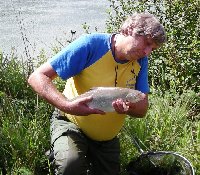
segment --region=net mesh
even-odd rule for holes
[[[131,175],[179,175],[193,175],[193,170],[189,162],[185,158],[174,153],[164,152],[148,152],[150,153],[145,153],[140,155],[139,157],[135,158],[128,164],[127,168],[127,172]]]

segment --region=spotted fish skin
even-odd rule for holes
[[[91,108],[93,108],[101,110],[105,112],[111,112],[115,111],[112,105],[112,102],[118,99],[123,99],[123,101],[128,101],[134,103],[135,103],[143,99],[143,93],[137,90],[127,88],[115,87],[96,87],[70,100],[72,101],[77,99],[80,98],[92,96],[92,101],[88,102],[87,106],[88,105]]]

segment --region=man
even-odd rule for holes
[[[148,95],[149,90],[148,81],[148,57],[153,50],[158,48],[165,42],[166,38],[163,27],[153,15],[146,13],[135,13],[124,22],[119,33],[113,34],[104,34],[100,33],[90,34],[81,37],[70,44],[60,52],[37,69],[30,75],[28,82],[36,92],[48,102],[56,107],[56,109],[51,119],[51,146],[54,157],[55,173],[69,175],[91,174],[98,175],[114,175],[118,174],[120,165],[119,160],[119,142],[116,136],[122,127],[125,117],[128,115],[132,117],[144,117],[148,108]],[[143,100],[136,103],[125,102],[121,99],[112,102],[115,112],[106,113],[97,109],[92,109],[87,106],[87,102],[91,101],[93,97],[87,97],[73,101],[68,100],[89,90],[90,88],[99,86],[112,87],[111,86],[132,88],[143,92]],[[58,91],[52,81],[52,80],[58,76],[67,81],[64,92],[62,93]]]

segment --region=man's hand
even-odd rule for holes
[[[140,118],[145,116],[148,108],[148,95],[146,94],[144,94],[144,96],[143,100],[140,101],[136,103],[127,102],[122,100],[123,99],[118,99],[112,103],[113,106],[116,112],[120,114],[126,114],[131,116]]]
[[[76,100],[72,101],[67,101],[66,110],[63,110],[63,112],[65,112],[69,114],[80,116],[86,116],[92,114],[103,114],[101,115],[105,114],[105,112],[97,109],[93,109],[88,107],[87,103],[91,101],[92,101],[92,97],[83,97],[85,98],[80,98]]]
[[[122,100],[124,99],[118,99],[112,103],[113,106],[116,112],[120,114],[124,114],[129,110],[129,106],[126,104],[127,103]]]

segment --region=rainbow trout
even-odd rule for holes
[[[72,99],[72,101],[79,98],[92,96],[93,97],[92,101],[88,102],[88,106],[91,108],[93,108],[101,110],[105,112],[113,112],[114,110],[114,108],[112,106],[112,102],[118,99],[123,99],[123,101],[128,101],[134,103],[135,103],[143,99],[143,97],[142,92],[133,89],[116,87],[95,87],[97,88],[93,88],[90,90]]]

